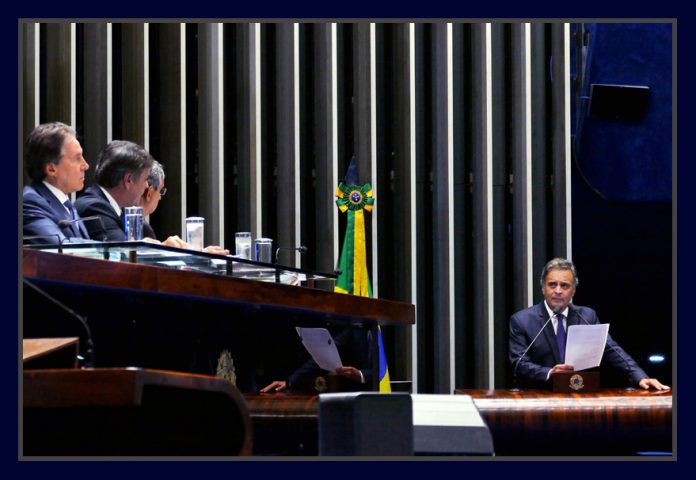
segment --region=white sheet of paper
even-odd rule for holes
[[[566,345],[565,364],[572,365],[576,371],[582,370],[599,366],[602,358],[608,336],[609,324],[598,324],[594,325],[571,325],[568,329]]]
[[[319,367],[328,371],[333,371],[342,366],[342,362],[334,341],[327,329],[323,328],[309,328],[295,327],[301,339],[303,344]]]

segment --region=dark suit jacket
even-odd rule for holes
[[[84,217],[91,216],[98,216],[102,218],[104,227],[98,222],[88,222],[87,227],[92,238],[100,240],[106,235],[106,241],[126,241],[123,218],[118,216],[101,189],[96,185],[92,185],[86,189],[82,195],[76,201],[76,207],[80,216]]]
[[[371,339],[372,335],[369,329],[358,326],[348,326],[340,334],[334,337],[335,343],[344,366],[351,366],[360,370],[363,373],[365,389],[370,390],[372,386],[372,373],[373,375],[371,348],[372,343]],[[321,369],[311,357],[310,359],[290,375],[288,381],[288,388],[292,389],[294,385],[299,385],[306,376],[320,374],[326,371]]]
[[[515,366],[519,360],[516,372],[516,377],[522,384],[538,387],[544,384],[549,370],[557,364],[561,363],[552,322],[548,323],[527,353],[521,358],[525,350],[549,318],[548,313],[543,302],[515,313],[510,319],[509,352],[509,358],[514,372]],[[602,366],[608,366],[621,372],[636,385],[641,379],[649,377],[638,365],[609,335],[602,359]],[[600,323],[596,313],[593,309],[570,304],[566,326]]]
[[[60,220],[73,220],[58,199],[42,182],[35,182],[23,188],[23,236],[29,236],[42,235],[46,237],[27,241],[34,244],[47,243],[55,244],[65,241],[69,238],[76,238],[89,239],[88,231],[81,221],[62,228],[57,225]]]

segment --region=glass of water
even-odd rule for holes
[[[203,250],[204,228],[204,217],[188,217],[186,220],[186,241],[190,249],[202,251]]]
[[[235,240],[236,254],[241,258],[252,260],[252,236],[251,232],[236,232],[235,236]]]

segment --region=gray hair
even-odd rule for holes
[[[77,138],[75,129],[61,122],[52,122],[37,125],[27,138],[25,149],[25,167],[27,174],[32,181],[41,181],[46,177],[45,166],[50,163],[58,165],[63,155],[63,147],[67,139],[71,137]]]
[[[120,140],[116,140],[109,143],[101,153],[98,162],[95,173],[95,180],[101,186],[107,188],[115,187],[123,178],[127,174],[133,174],[137,180],[144,170],[151,168],[154,160],[150,153],[141,146],[133,142]]]
[[[546,263],[542,271],[540,279],[540,283],[543,287],[546,277],[551,270],[569,270],[572,272],[574,280],[574,286],[577,287],[579,283],[579,279],[574,265],[571,261],[563,258],[554,258]]]
[[[158,191],[165,177],[165,174],[161,163],[156,160],[154,160],[151,168],[150,173],[147,179],[149,186]]]

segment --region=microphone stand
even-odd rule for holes
[[[536,335],[532,340],[524,351],[517,360],[514,367],[513,372],[513,388],[509,391],[515,392],[519,392],[520,390],[517,386],[517,378],[516,373],[518,368],[521,361],[528,352],[534,343],[544,330],[550,321],[555,317],[562,311],[558,306],[553,311],[554,315],[550,316]]]
[[[57,223],[59,227],[63,228],[78,222],[86,223],[86,221],[98,220],[100,224],[102,230],[104,234],[101,241],[103,242],[107,241],[107,231],[104,223],[102,217],[98,215],[86,217],[70,220],[61,220]]]
[[[65,305],[30,281],[23,277],[23,282],[43,296],[78,320],[82,325],[86,333],[86,347],[84,363],[84,368],[90,368],[94,366],[94,351],[91,331],[85,318],[74,311]]]

